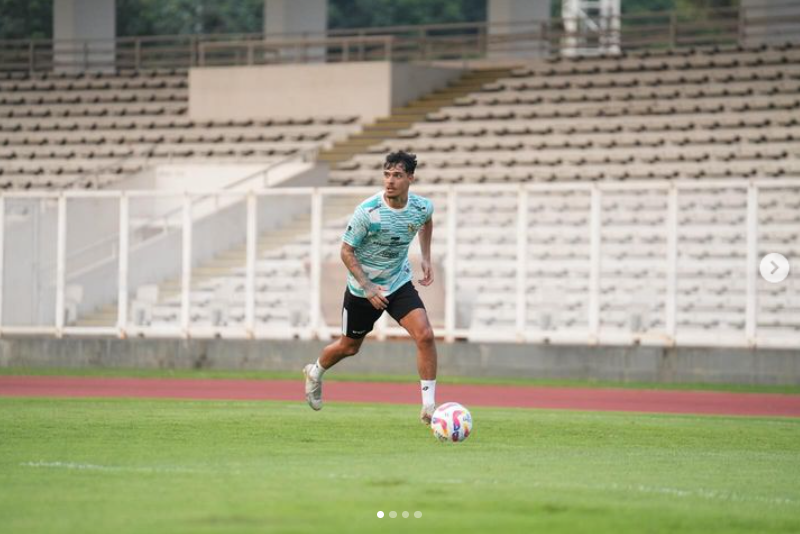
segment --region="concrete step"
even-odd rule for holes
[[[411,104],[407,107],[393,109],[393,119],[401,117],[405,120],[415,121],[424,118],[427,113],[436,111],[442,106],[438,104],[426,104],[423,103],[419,104]]]
[[[382,137],[381,142],[387,136],[384,134],[389,133],[389,136],[393,136],[400,129],[405,129],[410,127],[417,122],[424,120],[426,114],[421,114],[420,116],[407,119],[403,118],[396,118],[391,121],[387,121],[380,125],[380,130],[376,130],[376,132],[380,132],[374,137],[380,136]]]
[[[115,301],[114,303],[106,305],[101,308],[83,316],[79,316],[76,322],[77,326],[89,327],[94,326],[115,326],[117,321],[118,313],[118,307]]]
[[[103,321],[106,323],[113,323],[116,321],[118,314],[116,306],[113,307],[115,308],[108,310],[97,311],[87,315],[82,319],[78,321],[88,320]]]
[[[181,289],[168,289],[160,290],[159,292],[160,302],[164,302],[170,299],[177,297],[181,294]]]
[[[392,116],[379,118],[371,124],[364,125],[361,132],[335,144],[329,149],[318,154],[318,161],[329,163],[333,166],[353,158],[356,154],[364,154],[366,148],[384,142],[386,139],[396,137],[398,132],[411,127],[416,123],[424,119],[427,114],[438,111],[443,107],[452,105],[456,99],[478,90],[485,84],[510,74],[511,69],[487,69],[467,72],[446,86],[421,97],[401,107],[392,108]]]
[[[398,112],[390,118],[388,118],[369,126],[369,130],[364,130],[373,136],[377,132],[394,129],[399,126],[406,126],[425,118],[427,111],[411,110],[402,107]]]
[[[370,145],[375,142],[375,139],[382,139],[382,132],[375,133],[369,132],[361,135],[357,138],[351,139],[344,143],[334,145],[333,149],[337,149],[341,150],[349,148],[359,149],[360,150]]]
[[[205,277],[206,279],[216,277],[223,277],[231,273],[234,268],[245,266],[245,262],[244,260],[226,265],[215,265],[196,267],[192,272],[192,281],[195,282],[195,275]]]
[[[182,288],[182,284],[180,280],[169,280],[159,284],[159,296],[163,301],[165,294],[179,294]]]
[[[365,152],[365,150],[333,150],[323,155],[318,157],[318,160],[331,163],[341,161],[343,157],[352,157],[353,155],[360,154]]]
[[[410,128],[416,121],[409,121],[407,122],[400,122],[394,123],[390,126],[377,129],[367,138],[370,141],[358,146],[351,146],[347,148],[357,148],[360,152],[375,144],[382,143],[387,138],[395,136],[398,130]],[[340,150],[346,147],[341,147]]]
[[[229,250],[219,254],[215,256],[214,260],[224,261],[237,260],[246,257],[246,247],[240,247],[238,248]]]

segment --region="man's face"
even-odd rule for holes
[[[397,163],[384,169],[384,185],[387,198],[400,197],[407,196],[410,184],[414,181],[414,175],[406,172],[402,163]]]

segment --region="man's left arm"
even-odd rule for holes
[[[419,232],[419,240],[421,249],[423,278],[418,281],[423,286],[428,286],[432,284],[434,279],[431,261],[431,245],[433,229],[433,220],[432,216],[421,228]]]

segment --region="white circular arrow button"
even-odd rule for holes
[[[789,260],[781,254],[777,253],[770,253],[763,257],[760,263],[760,272],[762,277],[767,281],[773,283],[779,283],[786,279],[790,270]]]

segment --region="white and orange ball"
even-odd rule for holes
[[[469,411],[465,407],[458,403],[452,402],[441,404],[435,411],[431,420],[431,426],[434,436],[441,441],[446,442],[461,442],[467,439],[472,432],[472,417]]]

